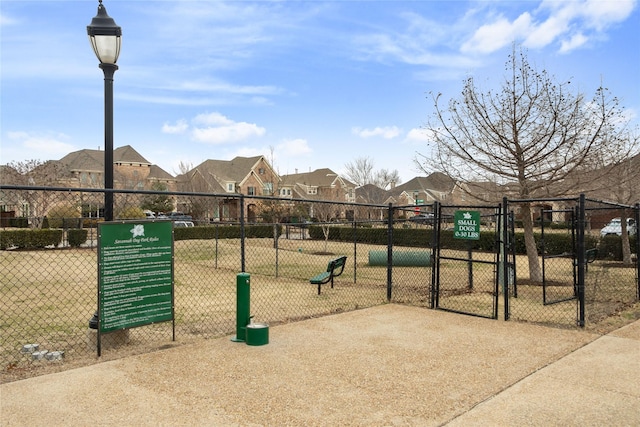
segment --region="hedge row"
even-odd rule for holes
[[[26,249],[44,248],[48,246],[57,246],[62,242],[63,230],[37,229],[21,229],[19,230],[4,230],[0,235],[0,250],[15,247]],[[379,245],[387,245],[387,228],[356,227],[354,236],[354,227],[331,226],[329,232],[329,240],[348,242],[356,241]],[[221,239],[239,239],[241,235],[241,227],[237,225],[174,228],[174,240]],[[470,249],[489,252],[495,250],[496,232],[482,232],[479,240],[453,239],[453,230],[442,230],[441,235],[442,248],[463,250]],[[393,229],[394,245],[412,247],[431,247],[433,229]],[[620,237],[608,236],[600,239],[594,236],[585,236],[585,245],[586,249],[598,247],[599,258],[622,259],[622,246]],[[544,246],[547,254],[571,253],[573,249],[570,234],[545,234]],[[245,227],[245,238],[273,238],[273,225],[250,225]],[[87,241],[87,229],[69,229],[67,236],[70,247],[78,247]],[[517,254],[525,254],[524,233],[515,233],[515,248]],[[309,226],[309,234],[312,239],[324,240],[322,226]],[[542,246],[540,233],[533,233],[540,251]],[[631,236],[630,245],[634,249],[636,237]],[[277,234],[282,235],[282,226],[277,225]]]
[[[62,242],[63,230],[37,229],[21,229],[19,230],[4,230],[0,235],[0,249],[4,250],[9,248],[16,247],[26,249],[37,249],[44,248],[48,246],[57,246]]]
[[[68,242],[71,247],[79,247],[87,241],[88,230],[84,229],[70,229],[67,234],[67,238]]]
[[[480,239],[474,240],[454,239],[452,230],[441,230],[441,243],[443,248],[465,250],[469,249],[469,244],[473,250],[490,252],[495,250],[496,240],[495,232],[484,231],[480,235]],[[393,240],[395,245],[411,247],[431,247],[433,229],[393,229]],[[622,260],[622,248],[620,236],[608,236],[604,238],[588,235],[585,239],[585,249],[598,247],[599,258],[609,258],[617,260]],[[567,234],[545,233],[544,244],[546,254],[560,254],[573,252],[571,236]],[[370,244],[387,245],[387,228],[373,228],[359,227],[355,229],[356,234],[355,239],[359,242],[365,242]],[[336,226],[330,226],[329,240],[335,241],[354,242],[354,231],[352,227]],[[526,254],[524,232],[515,233],[515,249],[517,254]],[[309,231],[311,238],[321,240],[325,239],[321,226],[310,226]],[[534,233],[534,237],[537,243],[538,251],[542,250],[542,237],[540,233]],[[635,248],[635,237],[631,236],[630,241],[631,248]]]

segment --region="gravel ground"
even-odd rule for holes
[[[414,307],[390,304],[373,308],[271,327],[269,345],[255,346],[232,342],[229,337],[211,340],[0,385],[1,425],[102,425],[333,426],[421,426],[440,425],[454,419],[553,362],[600,337],[587,331],[563,330],[512,322],[503,322]]]

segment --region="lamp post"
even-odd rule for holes
[[[116,63],[120,52],[121,42],[121,29],[108,14],[101,0],[99,0],[97,15],[92,19],[91,24],[87,26],[87,31],[92,48],[100,62],[99,66],[103,71],[104,75],[105,129],[104,133],[105,139],[104,176],[105,198],[104,216],[106,221],[113,221],[113,215],[113,164],[113,76],[118,67]]]
[[[100,62],[99,66],[104,72],[104,99],[105,107],[104,134],[105,138],[104,151],[104,181],[105,195],[104,216],[106,221],[113,220],[113,153],[113,76],[118,67],[116,63],[120,52],[121,42],[121,29],[108,14],[101,0],[99,0],[97,15],[92,19],[91,24],[87,26],[87,31],[91,45],[95,54]],[[89,328],[98,329],[98,312],[96,311],[89,322]]]

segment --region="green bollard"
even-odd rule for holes
[[[245,342],[246,338],[246,327],[250,322],[250,274],[246,273],[239,273],[237,276],[237,302],[236,307],[237,311],[236,318],[236,336],[230,340],[236,342]]]

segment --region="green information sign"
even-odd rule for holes
[[[112,223],[99,223],[98,286],[99,322],[100,332],[107,332],[159,322],[173,320],[173,244],[172,223],[168,221],[150,222],[138,222]]]
[[[480,212],[476,211],[470,211],[460,210],[454,212],[454,238],[472,240],[478,240],[480,237]]]

